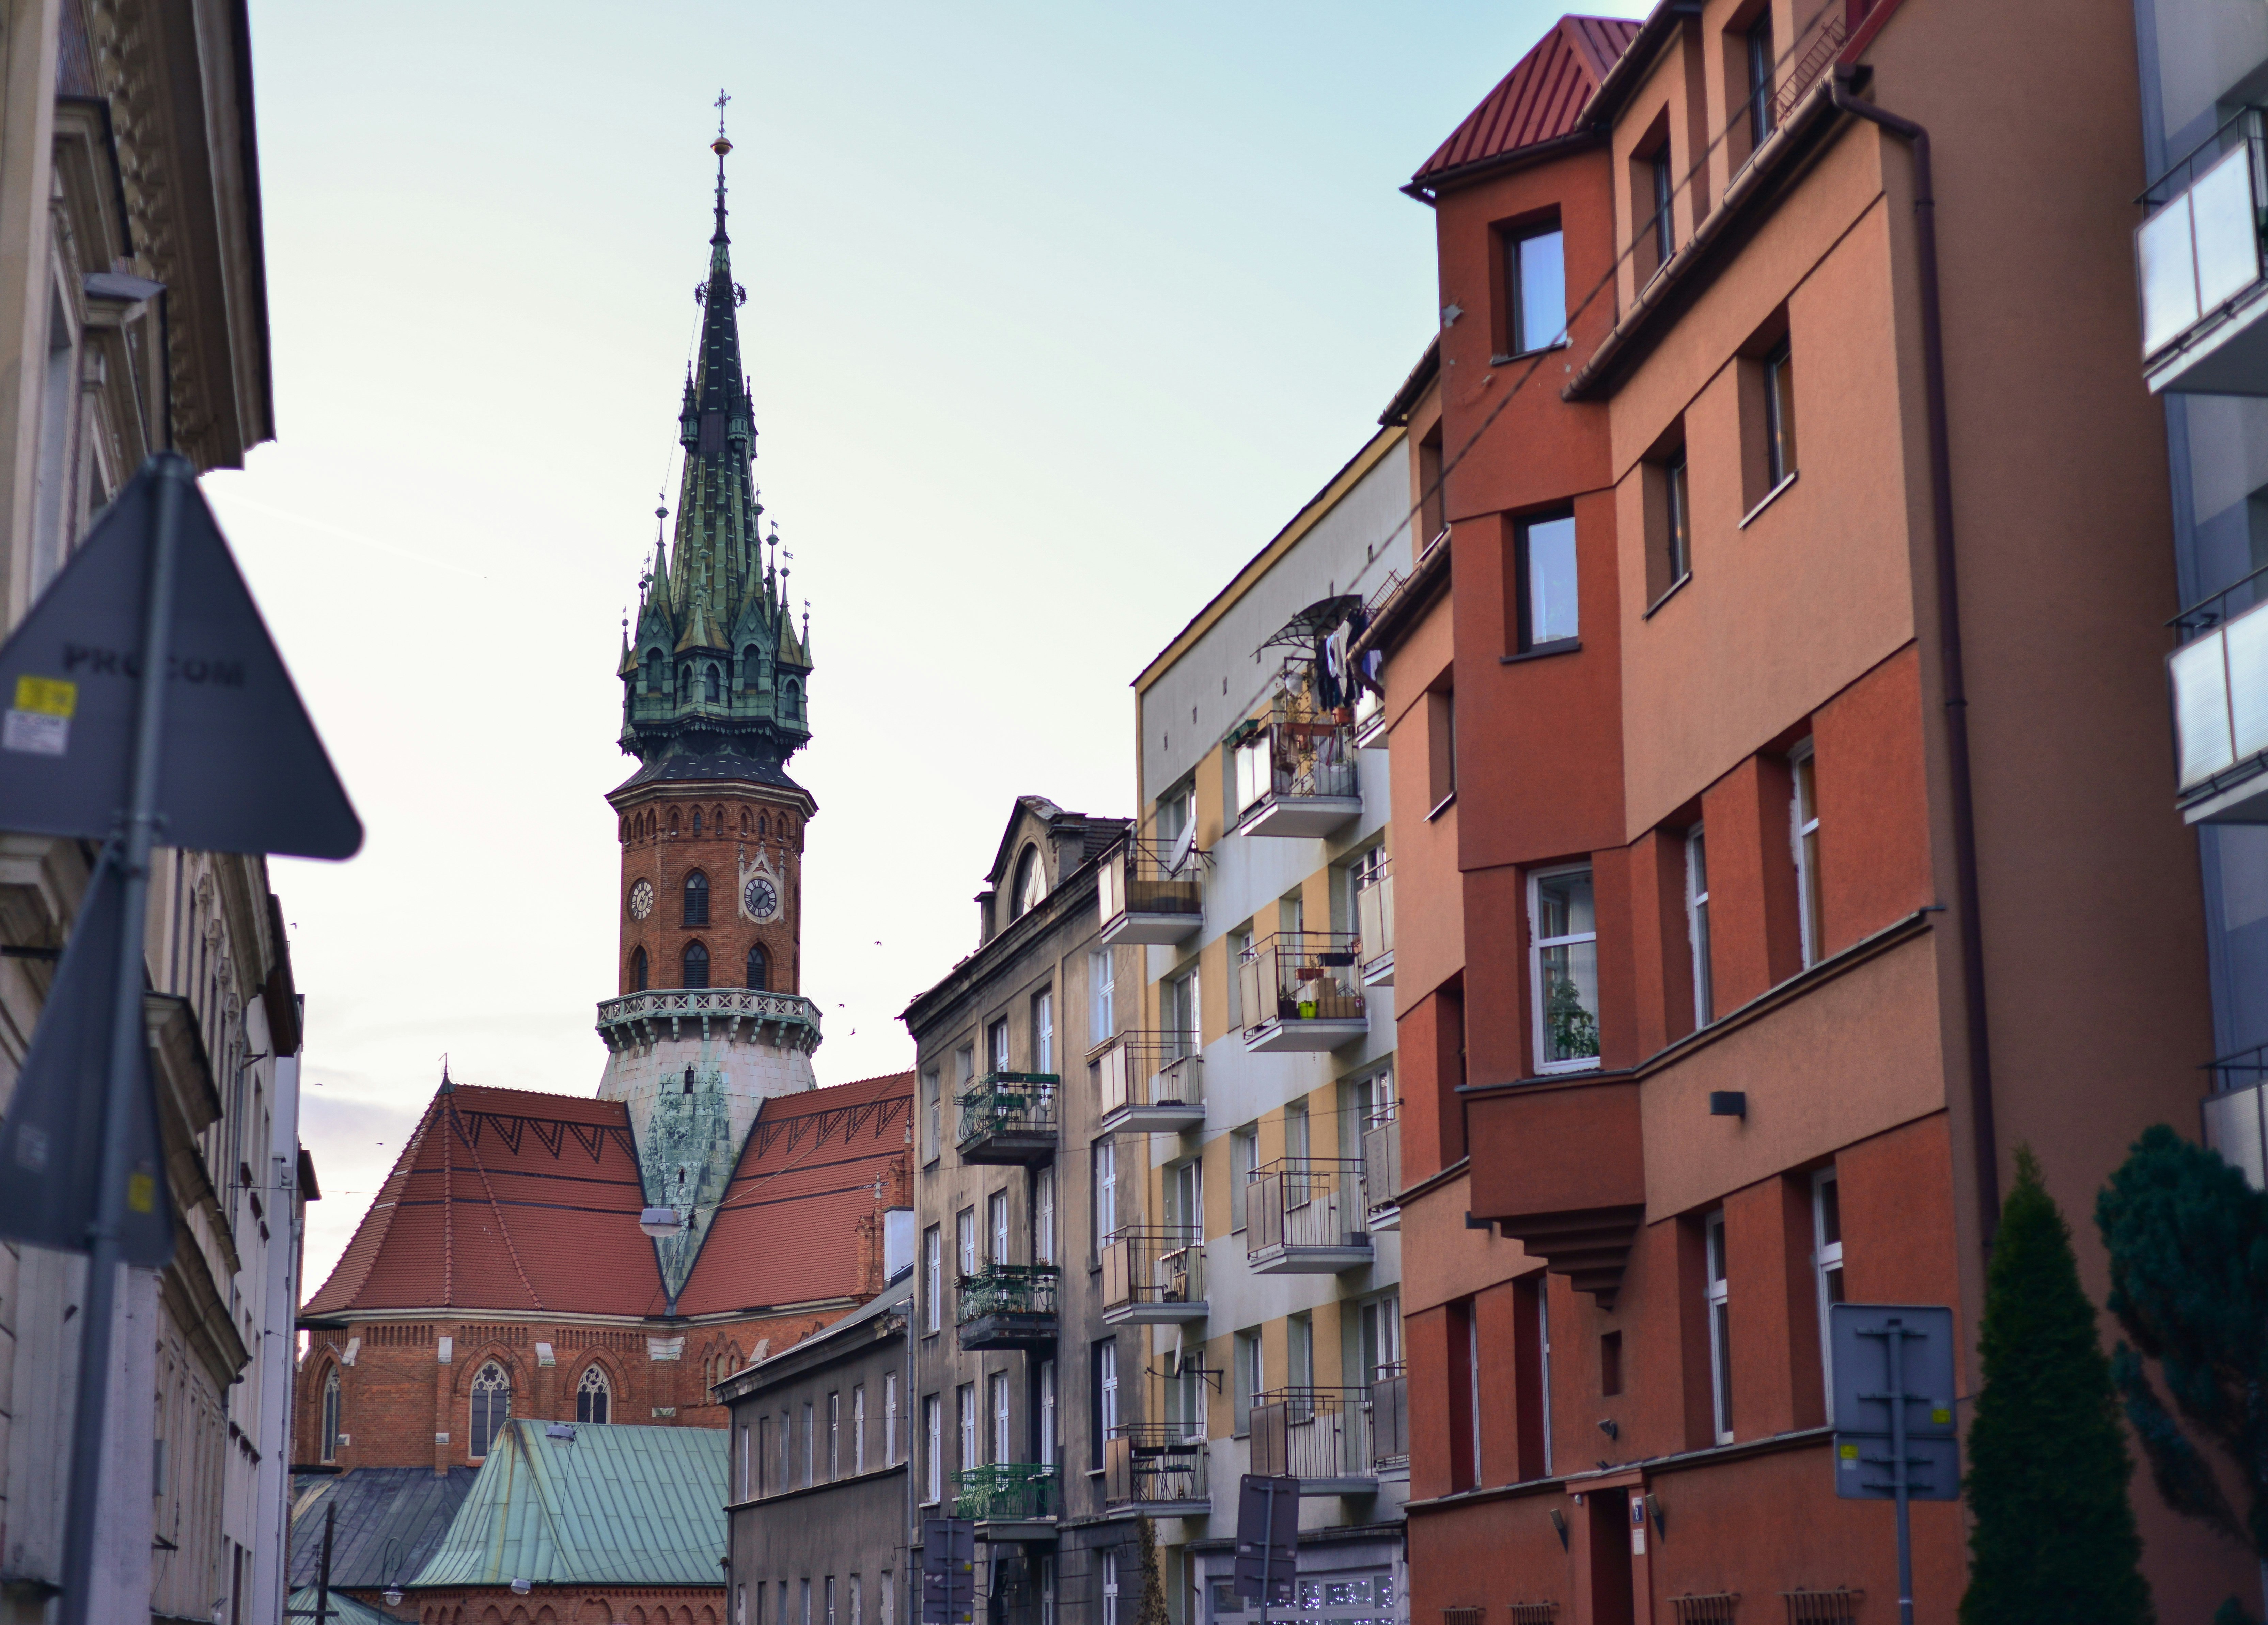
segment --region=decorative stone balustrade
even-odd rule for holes
[[[814,1051],[821,1040],[820,1011],[813,1002],[800,996],[746,989],[718,988],[702,989],[653,989],[599,1003],[597,1029],[611,1052],[648,1048],[661,1040],[722,1037],[729,1043],[762,1043],[774,1048]]]

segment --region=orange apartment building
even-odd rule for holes
[[[2147,1124],[2194,1129],[2213,1045],[2196,847],[2162,788],[2173,755],[2161,666],[2174,598],[2163,417],[2141,382],[2128,201],[2143,188],[2132,11],[2114,0],[1958,7],[1939,0],[1678,0],[1634,23],[1563,18],[1432,157],[1407,188],[1436,210],[1441,312],[1437,381],[1396,400],[1413,444],[1414,557],[1360,646],[1386,653],[1395,824],[1404,1311],[1410,1380],[1411,1618],[1455,1625],[1896,1619],[1891,1509],[1834,1496],[1822,1323],[1834,1300],[1953,1305],[1967,1405],[1990,1232],[2016,1146],[2038,1153],[2099,1302],[2107,1268],[2088,1219],[2097,1188]],[[2259,1583],[2242,1555],[2167,1511],[2142,1473],[2132,1486],[2160,1616],[2196,1620]],[[1915,1508],[1917,1618],[1953,1621],[1966,1577],[1962,1508]]]

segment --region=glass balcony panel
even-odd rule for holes
[[[2232,766],[2235,760],[2223,629],[2218,629],[2176,650],[2169,658],[2178,738],[2180,786],[2186,789],[2206,781]]]
[[[2190,198],[2184,193],[2145,222],[2136,235],[2143,305],[2145,356],[2153,355],[2174,343],[2199,320],[2199,311]]]
[[[2256,607],[2229,620],[2224,629],[2234,757],[2242,761],[2268,748],[2268,611]]]
[[[2259,280],[2261,266],[2252,144],[2247,140],[2211,165],[2189,192],[2199,313],[2212,312]]]

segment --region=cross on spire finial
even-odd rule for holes
[[[719,137],[725,136],[725,108],[732,99],[727,92],[721,88],[719,94],[714,105],[719,112]]]

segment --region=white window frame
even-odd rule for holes
[[[1791,773],[1790,810],[1792,856],[1797,876],[1801,963],[1807,969],[1816,964],[1822,956],[1818,860],[1819,819],[1816,800],[1815,753],[1813,739],[1806,739],[1789,753]]]
[[[1094,1250],[1099,1257],[1104,1241],[1117,1229],[1116,1173],[1116,1142],[1112,1136],[1103,1136],[1094,1142],[1091,1151],[1092,1165]]]
[[[1230,1137],[1230,1183],[1232,1233],[1241,1233],[1248,1227],[1248,1186],[1252,1173],[1257,1165],[1257,1124],[1254,1123],[1232,1130]]]
[[[925,1334],[935,1335],[941,1331],[942,1301],[941,1226],[932,1225],[925,1229],[924,1234],[924,1329]]]
[[[898,1376],[895,1371],[885,1372],[885,1466],[895,1466],[898,1460]]]
[[[1090,1007],[1089,1049],[1099,1047],[1116,1033],[1115,1000],[1115,961],[1110,948],[1091,950],[1088,958]]]
[[[988,1229],[992,1254],[990,1261],[996,1266],[1006,1265],[1012,1261],[1012,1238],[1010,1227],[1010,1202],[1008,1192],[1004,1189],[991,1193],[988,1197]]]
[[[1539,1076],[1594,1070],[1602,1065],[1602,1055],[1576,1057],[1557,1061],[1548,1061],[1547,1003],[1543,982],[1543,959],[1547,949],[1589,943],[1593,947],[1594,976],[1597,974],[1596,885],[1593,864],[1580,862],[1534,871],[1528,877],[1528,891],[1533,1049]],[[1594,928],[1590,930],[1546,938],[1539,926],[1542,882],[1577,873],[1592,878]]]
[[[976,1274],[978,1267],[976,1210],[973,1206],[959,1210],[956,1215],[956,1247],[955,1259],[960,1280],[964,1280]]]
[[[1058,1429],[1057,1362],[1051,1358],[1038,1363],[1039,1416],[1039,1460],[1042,1465],[1056,1464],[1062,1448]]]
[[[1005,1372],[994,1372],[990,1378],[990,1395],[992,1460],[996,1464],[1014,1461],[1009,1379]]]
[[[1843,1279],[1844,1254],[1840,1214],[1838,1170],[1832,1165],[1815,1173],[1811,1186],[1815,1248],[1813,1254],[1818,1302],[1819,1328],[1828,1420],[1832,1424],[1834,1392],[1830,1317],[1831,1305],[1843,1300],[1845,1283]],[[1836,1240],[1827,1239],[1827,1192],[1834,1187],[1837,1213]]]
[[[1058,1262],[1056,1235],[1057,1179],[1055,1166],[1051,1164],[1039,1169],[1035,1179],[1033,1212],[1033,1262],[1052,1264]]]
[[[1116,1548],[1106,1548],[1103,1553],[1101,1598],[1101,1625],[1119,1625],[1119,1612],[1120,1591],[1117,1553]]]
[[[1710,1026],[1715,1018],[1712,964],[1705,826],[1696,825],[1688,832],[1685,842],[1686,908],[1693,978],[1695,1029]]]
[[[1707,1312],[1710,1354],[1712,1429],[1717,1444],[1723,1445],[1734,1441],[1731,1387],[1732,1368],[1729,1338],[1729,1276],[1724,1209],[1718,1209],[1704,1220],[1705,1295]]]
[[[865,1384],[855,1384],[852,1392],[852,1467],[854,1474],[862,1474],[867,1470],[866,1453],[866,1409]]]
[[[1042,1074],[1055,1073],[1054,1040],[1055,1036],[1052,989],[1048,989],[1035,996],[1033,1004],[1034,1071]]]
[[[1118,1423],[1118,1378],[1116,1339],[1105,1339],[1097,1344],[1098,1418],[1101,1437],[1106,1439],[1111,1437]]]
[[[955,1387],[956,1436],[958,1452],[957,1462],[959,1469],[965,1470],[977,1465],[976,1453],[979,1445],[976,1390],[974,1383],[963,1383]]]

